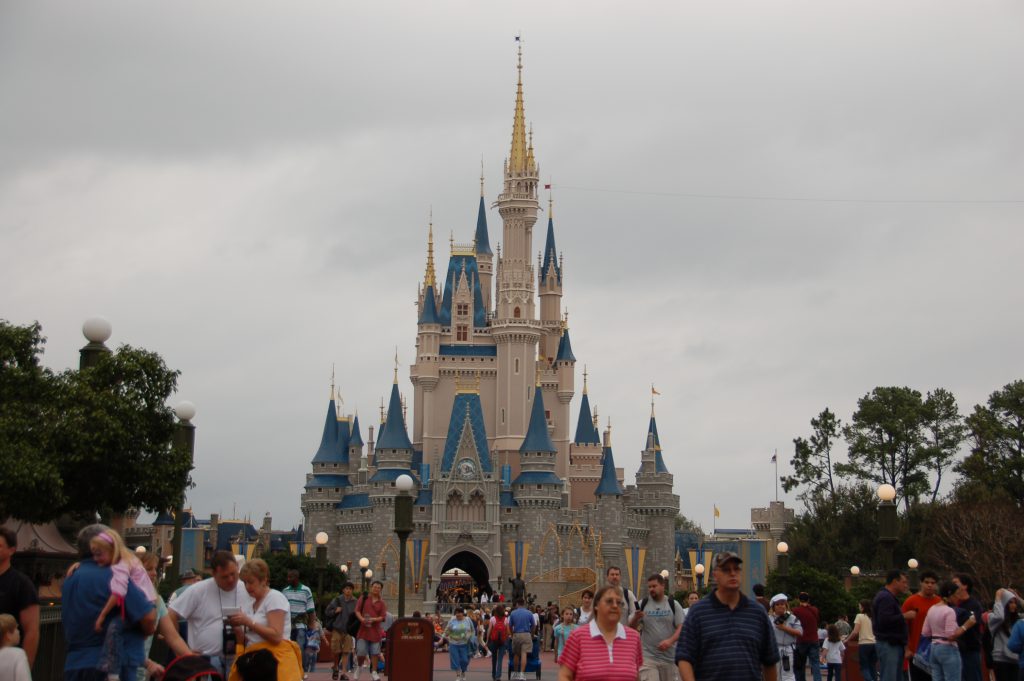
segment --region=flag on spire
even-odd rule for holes
[[[714,517],[719,519],[720,515],[720,511],[716,504],[713,506],[714,510]]]
[[[775,452],[771,458],[770,463],[774,463],[773,464],[777,463],[777,452]]]

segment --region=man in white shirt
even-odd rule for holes
[[[608,567],[606,571],[606,584],[620,588],[623,592],[626,605],[624,621],[629,623],[635,613],[637,604],[635,595],[626,587],[621,582],[621,571],[619,567],[613,565]]]
[[[176,629],[180,619],[188,622],[188,646],[197,653],[209,656],[214,666],[220,669],[225,676],[230,666],[230,656],[234,654],[233,630],[225,624],[225,618],[231,614],[237,614],[246,606],[251,607],[252,600],[239,580],[238,567],[235,557],[228,551],[217,551],[212,558],[213,578],[193,585],[185,591],[168,606],[168,613]],[[226,634],[231,637],[226,646]]]

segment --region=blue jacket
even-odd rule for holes
[[[1024,619],[1017,621],[1012,628],[1010,637],[1007,646],[1010,651],[1019,655],[1018,663],[1021,669],[1024,669],[1024,655],[1021,654],[1024,647]]]

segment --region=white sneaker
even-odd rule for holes
[[[375,670],[371,672],[371,677],[372,681],[379,681],[380,678],[378,672]]]
[[[360,677],[362,669],[362,667],[361,666],[357,666],[354,671],[351,677],[353,681],[358,681]]]

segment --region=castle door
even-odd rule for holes
[[[469,551],[460,551],[449,558],[443,566],[441,582],[438,587],[437,597],[439,605],[445,602],[449,604],[474,602],[479,600],[480,589],[489,590],[489,576],[487,566],[479,556]]]

